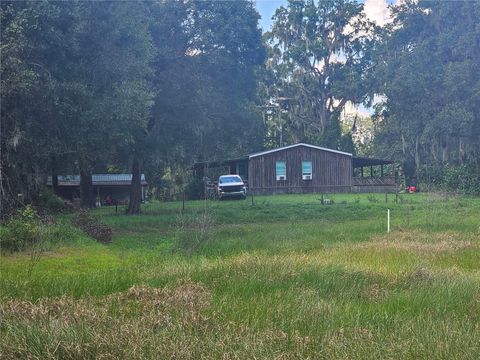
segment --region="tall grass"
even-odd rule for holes
[[[394,195],[385,203],[385,194],[372,195],[379,201],[373,201],[365,195],[332,194],[334,205],[321,205],[317,195],[296,195],[256,198],[253,206],[250,201],[209,202],[214,220],[202,221],[204,202],[187,202],[185,212],[181,215],[181,203],[150,203],[141,217],[127,217],[107,207],[96,211],[97,218],[114,229],[113,244],[98,244],[79,231],[71,228],[67,218],[60,220],[65,237],[40,258],[32,273],[26,270],[30,260],[27,254],[2,256],[0,266],[0,354],[6,358],[283,358],[373,358],[476,359],[480,350],[480,199],[463,197],[447,199],[415,194],[393,203]],[[386,234],[386,208],[392,211],[392,233]],[[180,245],[189,249],[188,254],[177,251]]]

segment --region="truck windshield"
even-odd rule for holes
[[[221,184],[225,184],[232,183],[242,182],[242,179],[238,176],[230,176],[226,177],[222,177],[219,179],[219,183]]]

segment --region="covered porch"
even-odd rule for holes
[[[396,185],[395,166],[394,161],[376,158],[354,157],[352,159],[353,172],[352,191],[355,192],[392,192],[396,190]]]
[[[132,174],[92,174],[92,184],[94,196],[104,205],[110,205],[114,203],[128,203],[130,194],[132,178]],[[58,185],[57,191],[60,196],[71,201],[75,198],[80,198],[80,175],[57,175]],[[147,183],[144,174],[141,174],[141,181],[142,201],[145,201],[145,190],[148,184]],[[51,187],[52,185],[52,176],[48,176],[46,186]]]
[[[199,179],[203,179],[207,178],[214,182],[217,181],[219,176],[222,175],[234,174],[239,175],[246,183],[248,180],[248,165],[249,157],[242,157],[242,158],[223,160],[208,161],[195,163],[193,167],[194,172],[194,176]]]

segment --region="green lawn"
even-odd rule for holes
[[[446,197],[425,194],[404,194],[394,203],[395,195],[368,195],[336,194],[327,196],[335,202],[331,205],[321,205],[318,195],[293,195],[257,197],[253,206],[250,198],[244,201],[186,201],[185,214],[180,214],[182,203],[151,203],[144,206],[144,215],[132,217],[116,214],[114,207],[94,210],[95,217],[114,228],[113,243],[106,245],[97,243],[70,225],[70,216],[60,216],[50,232],[54,240],[37,260],[30,252],[0,257],[0,358],[133,358],[306,359],[385,358],[406,359],[477,359],[480,352],[480,198]],[[392,233],[386,234],[386,209],[392,209]]]

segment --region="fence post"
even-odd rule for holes
[[[182,196],[182,213],[184,213],[185,207],[185,191],[183,191]]]
[[[387,209],[387,233],[390,233],[390,209]]]

